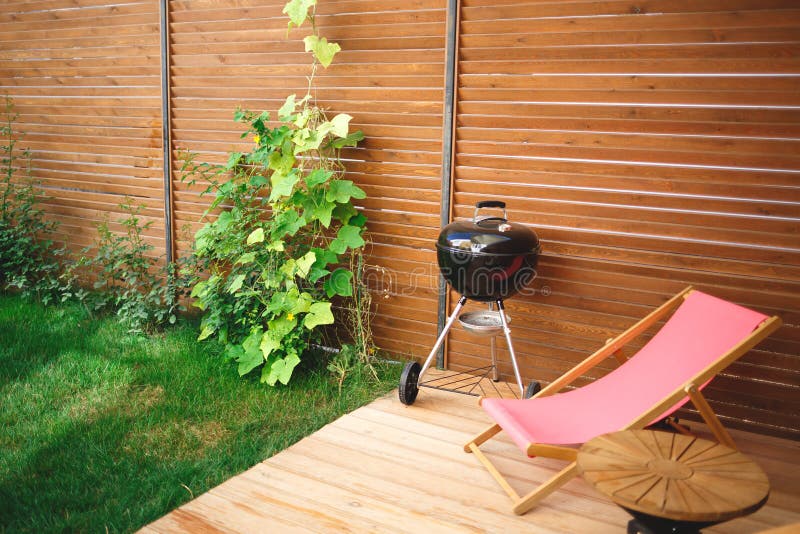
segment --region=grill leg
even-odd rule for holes
[[[490,347],[492,366],[492,379],[495,383],[499,381],[499,372],[497,363],[496,348],[496,337],[492,336],[490,339]]]
[[[496,336],[493,335],[490,339],[490,346],[492,369],[492,379],[495,383],[499,381],[499,372],[497,364],[496,345]],[[489,306],[490,311],[494,311],[494,307],[492,303],[490,303]]]
[[[419,374],[418,381],[419,382],[430,365],[436,353],[442,344],[448,332],[454,323],[459,313],[466,302],[468,298],[462,296],[459,300],[455,308],[437,339],[433,348],[426,360]]]
[[[515,375],[520,391],[520,398],[524,398],[525,392],[523,385],[510,334],[510,330],[504,308],[503,300],[497,300],[496,302],[501,319],[504,333],[507,343],[509,352]]]

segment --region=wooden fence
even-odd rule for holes
[[[376,290],[375,334],[380,345],[395,353],[424,358],[433,344],[439,319],[439,283],[433,244],[442,222],[442,206],[456,218],[469,217],[475,200],[500,197],[508,203],[510,218],[533,226],[544,242],[535,294],[509,300],[515,346],[525,377],[548,381],[687,284],[783,318],[786,326],[708,386],[710,401],[728,425],[800,439],[800,10],[797,2],[772,0],[680,1],[432,0],[320,0],[318,23],[325,36],[343,45],[334,65],[317,76],[316,98],[332,112],[348,112],[368,138],[346,154],[349,176],[370,195],[360,204],[370,219],[372,273]],[[235,106],[275,111],[287,94],[305,91],[308,60],[296,30],[287,35],[281,0],[8,0],[0,5],[0,91],[13,96],[21,115],[18,127],[34,154],[34,172],[47,189],[47,212],[60,221],[62,237],[76,248],[94,239],[93,224],[107,215],[113,220],[123,195],[134,195],[154,223],[148,237],[162,255],[169,242],[182,255],[208,201],[171,173],[165,189],[163,138],[168,133],[172,151],[189,148],[206,161],[219,162],[242,142],[232,116]],[[449,368],[463,369],[487,362],[488,345],[457,330],[450,337],[445,355]],[[447,50],[454,51],[454,107],[446,109]],[[161,84],[164,65],[169,92],[167,120],[163,120]],[[167,239],[166,212],[173,224],[174,242]],[[458,30],[448,49],[448,20]],[[449,111],[456,121],[452,131],[444,126]]]

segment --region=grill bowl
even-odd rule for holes
[[[470,299],[485,302],[491,302],[513,296],[530,284],[535,277],[539,253],[538,249],[524,254],[483,254],[443,247],[437,245],[437,257],[440,270],[444,278],[456,291]]]
[[[445,226],[440,233],[436,244],[438,265],[445,280],[458,292],[469,299],[486,302],[505,299],[521,291],[535,278],[540,246],[538,238],[532,230],[524,225],[508,222],[505,210],[505,203],[500,201],[483,201],[477,203],[474,218],[470,221],[457,221]],[[477,217],[481,208],[498,208],[503,210],[503,217]]]

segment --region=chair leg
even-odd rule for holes
[[[480,450],[474,443],[470,443],[469,446],[470,450],[481,463],[482,463],[489,473],[501,487],[506,492],[513,502],[517,502],[520,498],[516,492],[502,475],[485,455]]]
[[[572,462],[554,476],[542,484],[537,488],[515,502],[513,508],[514,513],[518,515],[524,514],[540,502],[544,498],[562,486],[578,474],[577,467],[577,462]]]
[[[728,432],[722,424],[717,416],[695,384],[692,384],[685,388],[692,402],[697,409],[704,420],[709,427],[716,438],[721,444],[738,451],[737,446]]]
[[[479,450],[479,446],[501,431],[500,425],[494,424],[479,434],[471,441],[464,446],[465,453],[473,453],[512,500],[514,513],[521,516],[536,505],[541,500],[559,488],[578,474],[577,467],[577,462],[573,461],[565,468],[525,496],[520,497],[484,454]]]
[[[470,445],[475,444],[473,445],[479,446],[494,436],[502,430],[499,424],[494,424],[479,434],[468,443],[464,447],[464,451],[468,453],[472,452]]]

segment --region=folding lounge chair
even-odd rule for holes
[[[545,497],[576,476],[577,445],[608,432],[646,427],[665,418],[691,400],[719,442],[735,449],[735,445],[700,391],[718,373],[781,326],[781,320],[776,316],[770,317],[689,288],[677,295],[538,393],[529,400],[480,398],[480,404],[496,423],[470,441],[463,449],[475,454],[510,497],[516,514],[524,514]],[[478,447],[497,434],[504,430],[525,454],[565,460],[569,465],[527,495],[520,497]],[[586,386],[561,393],[557,393],[609,356],[614,356],[622,363],[617,368]],[[619,351],[624,345],[678,308],[648,343],[628,360]]]

